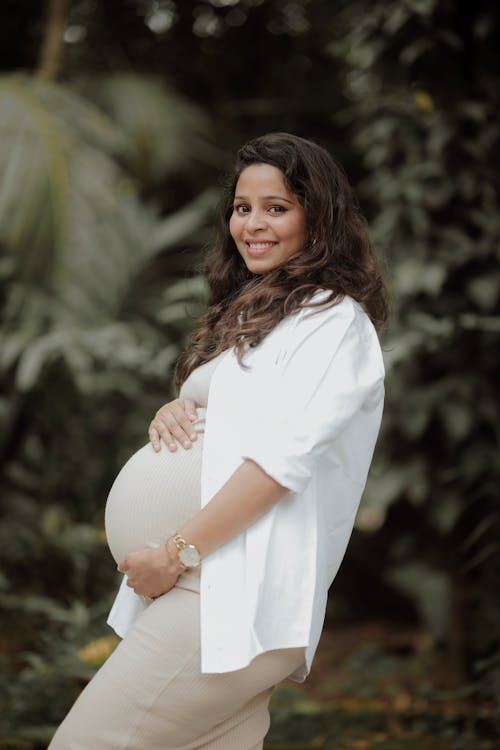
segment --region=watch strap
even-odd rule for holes
[[[187,542],[182,536],[179,532],[175,532],[172,536],[171,538],[178,550],[180,551],[185,548],[188,544]]]

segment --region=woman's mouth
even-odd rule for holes
[[[264,254],[274,247],[274,246],[279,243],[270,241],[268,242],[254,242],[246,241],[247,250],[249,255],[256,257],[260,256]]]

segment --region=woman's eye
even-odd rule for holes
[[[237,214],[247,214],[251,212],[251,208],[245,204],[237,204],[233,206],[233,211]],[[285,213],[287,209],[280,205],[273,205],[268,207],[268,212],[275,214],[280,214]]]

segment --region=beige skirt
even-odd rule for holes
[[[263,653],[241,670],[219,674],[201,674],[200,669],[200,643],[199,592],[177,585],[171,591],[154,601],[138,618],[132,629],[86,687],[57,731],[48,750],[260,750],[269,725],[268,703],[274,687],[297,669],[304,662],[304,648],[282,649]]]

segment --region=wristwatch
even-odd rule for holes
[[[195,568],[199,566],[201,562],[201,556],[197,547],[192,544],[188,544],[179,532],[177,532],[170,537],[177,548],[179,562],[187,569]]]

